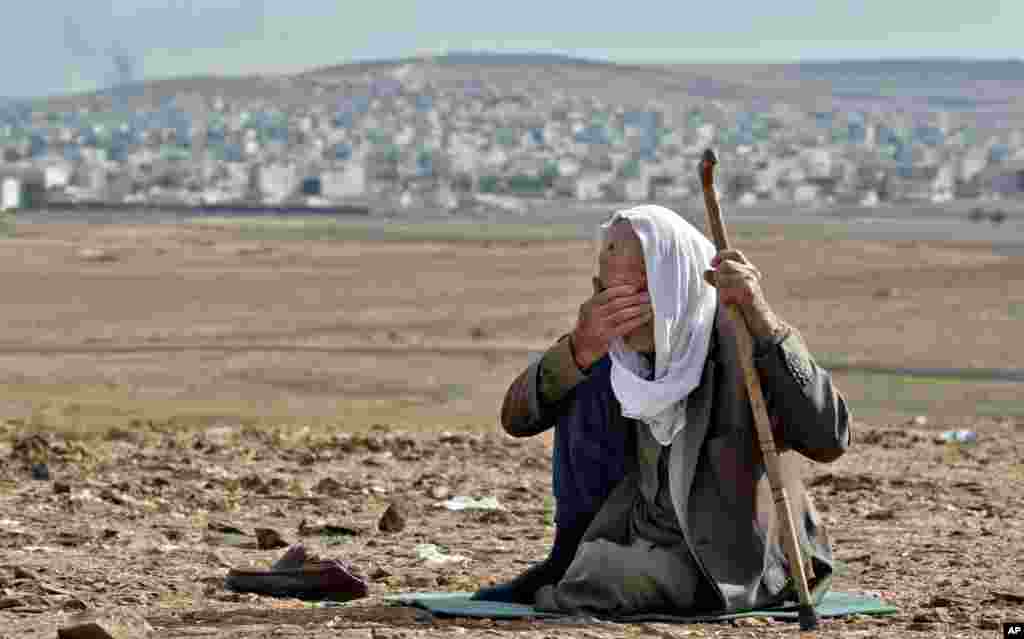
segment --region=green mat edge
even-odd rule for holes
[[[514,619],[519,618],[546,619],[571,617],[571,615],[538,611],[531,606],[470,600],[471,592],[417,592],[384,596],[383,600],[403,605],[418,607],[439,615],[470,617]],[[612,620],[625,623],[638,622],[663,622],[686,623],[720,622],[752,617],[769,617],[774,619],[795,620],[799,617],[794,604],[788,606],[713,615],[703,615],[686,617],[654,613],[616,617]],[[851,614],[882,615],[898,613],[898,608],[873,597],[863,596],[861,600],[870,600],[877,602],[876,606],[866,610],[855,610],[847,612],[836,612],[829,609],[841,604],[842,599],[855,595],[843,592],[828,592],[817,608],[818,614],[823,618],[839,617]],[[508,612],[492,612],[485,614],[488,604],[506,608]],[[472,610],[467,610],[465,603],[483,610],[474,615]],[[445,607],[444,600],[450,600],[458,606]],[[423,600],[430,598],[432,605],[426,605]]]

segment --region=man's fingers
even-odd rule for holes
[[[734,256],[725,254],[733,251],[732,250],[721,253],[721,259],[717,256],[712,262],[712,266],[719,272],[746,273],[750,273],[754,275],[759,279],[761,278],[761,272],[752,264],[747,261],[742,255]]]
[[[743,264],[747,264],[748,262],[742,252],[736,249],[727,249],[722,251],[721,251],[712,258],[711,265],[713,267],[718,267],[724,260],[729,260]]]
[[[653,305],[649,304],[641,304],[629,307],[618,311],[607,317],[608,323],[614,327],[625,321],[629,320],[637,316],[649,314],[653,312]]]
[[[721,290],[725,289],[742,288],[749,288],[753,280],[749,274],[743,273],[726,273],[718,272],[715,276],[716,287]]]
[[[621,297],[611,300],[600,306],[602,315],[607,317],[625,308],[643,305],[650,303],[650,297],[648,293],[639,293],[641,294],[632,295],[625,297]]]
[[[710,285],[717,288],[717,281],[716,272],[712,270],[704,270],[704,280]]]
[[[602,305],[614,299],[625,296],[631,295],[637,293],[638,289],[635,285],[621,285],[610,287],[594,296],[594,300],[598,305]]]
[[[622,337],[636,329],[650,322],[654,317],[653,310],[632,319],[624,322],[618,325],[611,331],[610,338],[618,337]]]

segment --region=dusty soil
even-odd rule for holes
[[[589,242],[316,242],[243,240],[227,229],[161,226],[31,224],[19,227],[19,238],[0,240],[0,267],[4,284],[4,333],[0,337],[0,405],[7,414],[68,431],[131,425],[137,419],[173,417],[208,424],[241,419],[274,423],[343,422],[350,431],[382,423],[411,429],[492,428],[503,391],[529,358],[572,327],[580,303],[589,295],[594,256]],[[1024,355],[1018,329],[1024,314],[1024,256],[1000,256],[977,245],[849,240],[769,228],[736,240],[766,274],[766,292],[780,315],[801,329],[819,359],[897,367],[1019,367]],[[1015,384],[980,382],[930,387],[842,373],[836,377],[863,417],[894,419],[925,413],[933,420],[955,421],[976,415],[1024,415]]]
[[[792,634],[790,624],[672,626],[663,624],[566,626],[549,622],[433,619],[414,610],[389,606],[378,595],[421,590],[466,590],[514,575],[542,556],[551,541],[548,448],[541,438],[525,441],[478,433],[420,434],[380,428],[364,434],[217,427],[203,432],[183,432],[172,425],[157,425],[142,432],[116,431],[99,440],[80,442],[41,436],[18,436],[18,424],[7,424],[1,456],[9,460],[0,471],[0,629],[0,637],[53,636],[53,629],[81,609],[127,611],[146,619],[161,637],[351,636],[426,637],[457,626],[465,636],[616,637],[658,632],[662,637]],[[874,427],[857,423],[854,448],[836,463],[811,469],[807,476],[833,537],[837,556],[843,563],[835,588],[877,594],[901,608],[895,617],[825,621],[820,636],[992,636],[997,622],[1024,616],[1024,592],[1020,580],[1024,530],[1019,524],[1024,480],[1024,422],[999,421],[973,424],[982,432],[979,444],[967,447],[935,443],[935,433],[915,426]],[[315,553],[344,561],[371,583],[371,597],[337,608],[225,591],[222,582],[229,566],[267,565],[283,551],[238,547],[239,539],[218,533],[227,525],[240,529],[253,547],[255,528],[273,528],[288,542],[302,541]],[[438,504],[458,495],[497,498],[501,511],[450,511]],[[466,560],[434,567],[418,559],[415,547],[432,543]],[[407,526],[401,532],[380,533],[376,522],[392,502],[404,511]],[[47,462],[51,480],[30,480],[30,463]],[[351,529],[354,534],[317,535],[315,528],[326,523]]]
[[[544,555],[551,541],[549,438],[516,441],[497,434],[496,415],[502,392],[529,357],[569,328],[588,289],[593,257],[588,243],[247,242],[224,230],[158,227],[30,225],[0,244],[6,330],[0,341],[2,413],[0,484],[0,637],[49,636],[75,612],[88,608],[148,620],[159,636],[432,636],[446,630],[468,636],[739,636],[794,633],[793,625],[620,626],[432,619],[411,609],[385,605],[379,595],[426,589],[465,590],[510,577]],[[835,375],[856,415],[853,450],[834,464],[808,468],[808,480],[831,530],[842,567],[836,589],[878,593],[902,610],[894,617],[826,622],[823,636],[994,636],[1001,620],[1024,618],[1024,590],[1021,585],[1024,410],[1019,410],[1019,384],[924,380],[915,404],[895,395],[892,384],[849,373]],[[819,356],[896,366],[1014,368],[1022,359],[1018,320],[1024,316],[1024,260],[966,246],[786,238],[768,232],[741,245],[767,274],[767,293],[780,314],[801,329]],[[255,544],[254,528],[273,528],[289,542],[304,541],[315,553],[348,562],[371,582],[372,597],[338,608],[226,592],[221,584],[229,566],[267,565],[283,551],[246,548],[219,532],[230,523]],[[506,511],[451,512],[436,504],[457,495],[497,498]],[[425,565],[414,552],[419,543],[433,543],[468,560],[443,566]],[[376,521],[391,502],[405,509],[408,523],[402,532],[380,533]],[[964,446],[936,443],[936,433],[951,426],[975,429],[980,442]],[[324,535],[309,531],[324,523],[352,528],[354,535]],[[32,479],[32,464],[45,463],[51,479]]]

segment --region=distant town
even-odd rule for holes
[[[714,146],[727,161],[720,186],[721,196],[741,207],[766,202],[810,206],[837,204],[871,207],[886,203],[942,203],[955,200],[1012,198],[1024,192],[1024,130],[981,130],[942,110],[927,115],[861,110],[805,109],[777,101],[695,99],[683,104],[645,100],[643,104],[610,103],[575,92],[552,90],[510,90],[481,79],[443,87],[432,80],[432,65],[413,62],[365,72],[359,85],[309,84],[318,99],[301,105],[191,91],[164,97],[145,108],[122,101],[115,91],[88,107],[58,109],[14,101],[0,106],[0,174],[3,209],[102,204],[127,206],[240,207],[374,207],[457,211],[474,208],[525,209],[535,200],[570,200],[588,202],[675,201],[698,195],[697,163],[704,148]]]

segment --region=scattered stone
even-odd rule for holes
[[[60,604],[60,610],[67,612],[75,612],[79,613],[86,612],[89,608],[88,604],[79,598],[72,596]]]
[[[12,448],[11,457],[22,462],[34,464],[44,462],[50,457],[51,447],[50,441],[45,437],[39,434],[32,434],[17,440]]]
[[[894,519],[896,515],[894,508],[885,508],[868,513],[865,518],[869,520],[874,520],[881,521]]]
[[[132,443],[139,443],[143,440],[143,436],[139,432],[124,429],[117,427],[112,427],[106,434],[106,439],[109,441],[118,441]],[[134,420],[134,424],[140,427],[142,426],[141,420]]]
[[[210,550],[205,555],[205,560],[209,563],[222,567],[230,568],[231,566],[230,562],[225,559],[221,554],[214,550]]]
[[[50,473],[47,463],[36,463],[31,466],[31,475],[34,480],[46,481],[50,480]]]
[[[444,500],[450,495],[450,491],[448,487],[441,485],[437,485],[432,487],[429,491],[429,495],[432,499],[439,500]]]
[[[956,605],[956,600],[943,595],[935,595],[924,605],[931,608],[945,607],[948,608]]]
[[[106,249],[96,248],[80,248],[76,253],[76,257],[80,260],[85,262],[100,263],[111,263],[119,260],[119,256],[112,251]]]
[[[343,493],[344,487],[342,484],[333,478],[327,477],[318,482],[313,489],[315,492],[332,496],[337,496]]]
[[[438,582],[436,576],[429,574],[417,574],[415,575],[411,575],[406,578],[405,582],[409,587],[421,589],[432,589],[438,587]]]
[[[208,530],[215,532],[227,534],[246,535],[248,534],[246,532],[230,523],[214,521],[210,521],[207,525]]]
[[[11,569],[13,578],[17,580],[27,580],[36,581],[40,578],[32,571],[20,566],[13,566]]]
[[[483,511],[477,518],[477,522],[493,525],[500,525],[504,526],[513,523],[514,519],[506,510],[497,510],[495,511]]]
[[[267,528],[256,528],[254,532],[257,538],[257,547],[261,550],[270,550],[280,548],[289,547],[288,543],[284,541],[280,534],[275,530]]]
[[[369,574],[369,578],[376,581],[384,580],[392,576],[392,573],[380,566],[378,566]]]
[[[997,591],[992,591],[991,594],[996,600],[1009,603],[1018,604],[1024,604],[1024,591],[1019,592]]]
[[[11,608],[21,607],[26,605],[24,601],[16,597],[5,597],[0,599],[0,610]]]
[[[379,530],[386,533],[397,532],[401,532],[406,527],[406,518],[404,514],[395,503],[391,503],[381,517],[378,526]]]
[[[383,467],[389,465],[394,455],[389,451],[386,452],[372,455],[363,460],[363,465],[374,467]]]
[[[308,524],[304,518],[298,526],[298,534],[303,537],[310,536],[356,536],[360,534],[358,530],[349,527],[324,523],[313,525]]]
[[[69,494],[71,491],[70,485],[64,482],[59,481],[55,481],[52,486],[54,494]]]
[[[260,476],[255,474],[244,477],[239,480],[239,486],[241,489],[259,494],[268,494],[270,489],[266,481]]]
[[[58,639],[142,639],[152,636],[153,628],[143,617],[123,610],[114,612],[99,614],[87,612],[72,617],[68,624],[58,629]]]

